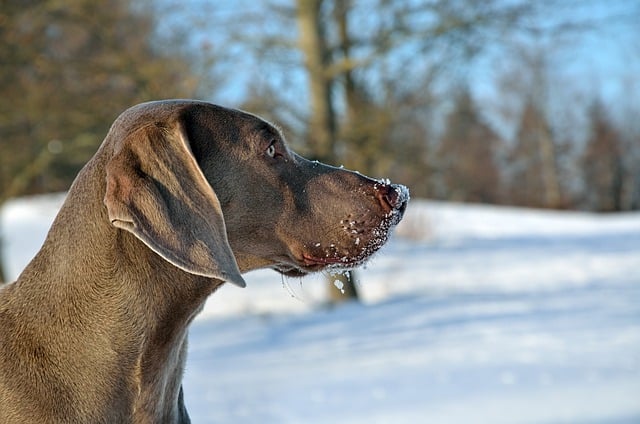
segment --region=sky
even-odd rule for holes
[[[557,74],[560,85],[578,85],[580,90],[598,92],[608,99],[613,100],[628,93],[630,85],[637,86],[640,67],[640,2],[632,0],[566,0],[557,2],[553,9],[554,13],[532,17],[529,21],[538,28],[551,28],[562,20],[570,20],[591,29],[566,33],[558,37],[551,35],[522,36],[512,35],[516,45],[498,40],[475,60],[470,75],[471,83],[481,97],[490,90],[496,80],[509,64],[514,49],[539,48],[549,51],[549,64]],[[229,42],[225,27],[216,24],[192,25],[191,37],[198,42],[209,42],[219,47],[227,53],[232,53],[232,60],[237,66],[225,76],[226,84],[215,95],[217,100],[227,103],[239,103],[247,93],[247,85],[252,78],[278,79],[284,77],[287,84],[296,87],[305,84],[304,76],[290,67],[269,65],[268,60],[258,63],[250,58],[246,51]],[[214,23],[219,21],[236,23],[245,13],[256,12],[265,17],[259,26],[242,27],[243,35],[260,37],[263,30],[272,34],[280,32],[294,34],[296,27],[283,27],[269,16],[266,2],[241,0],[233,2],[190,0],[188,9],[182,9],[188,20],[194,16]],[[367,1],[354,2],[365,5],[361,10],[366,10]],[[275,3],[289,4],[293,2],[279,1]],[[359,26],[367,20],[358,19]],[[418,55],[415,64],[421,63]],[[299,56],[292,59],[299,62]],[[640,87],[630,87],[639,91]]]

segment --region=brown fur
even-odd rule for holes
[[[80,172],[43,245],[17,281],[0,289],[0,423],[189,423],[183,402],[181,382],[186,355],[188,326],[208,296],[226,281],[244,287],[243,272],[268,266],[288,275],[301,275],[329,267],[355,267],[364,261],[386,241],[390,228],[400,220],[409,196],[403,187],[375,181],[352,172],[305,160],[291,152],[275,127],[250,114],[195,101],[167,101],[142,104],[127,110],[116,120],[100,149]]]

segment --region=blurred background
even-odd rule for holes
[[[362,345],[379,339],[358,339],[361,328],[342,328],[339,320],[359,316],[354,312],[380,301],[388,307],[363,326],[384,323],[387,311],[399,334],[424,340],[436,327],[423,308],[449,311],[486,306],[508,324],[515,303],[532,306],[545,303],[544,296],[586,297],[557,313],[562,318],[577,316],[607,298],[601,321],[578,321],[578,340],[553,331],[558,322],[527,307],[523,325],[564,343],[598,344],[598,336],[611,350],[590,350],[582,373],[567,372],[577,353],[520,329],[481,325],[452,353],[462,363],[477,362],[485,365],[464,379],[458,362],[442,365],[425,351],[440,352],[437,345],[400,343],[385,350],[389,362],[397,350],[416,349],[415,368],[401,367],[406,377],[355,384],[360,370],[335,372],[353,376],[348,385],[338,378],[301,391],[294,379],[284,392],[299,405],[290,409],[255,388],[250,377],[237,391],[255,393],[250,399],[216,390],[216,381],[192,383],[202,392],[196,411],[204,422],[388,422],[398,416],[411,423],[429,415],[433,422],[502,422],[561,422],[640,422],[640,384],[640,219],[635,211],[640,209],[640,2],[629,0],[259,0],[217,1],[193,0],[3,0],[0,9],[0,205],[6,204],[0,226],[4,262],[0,260],[0,280],[11,281],[24,260],[11,262],[11,255],[32,255],[24,240],[34,224],[23,222],[36,207],[55,212],[59,200],[22,203],[9,199],[65,191],[104,138],[116,115],[138,102],[167,98],[196,98],[250,111],[279,124],[294,149],[306,156],[407,185],[414,200],[385,260],[356,275],[328,276],[328,283],[299,285],[282,280],[275,273],[256,275],[259,296],[244,300],[229,291],[215,308],[231,312],[195,334],[228,331],[230,316],[246,316],[240,325],[245,340],[260,331],[275,336],[262,343],[212,346],[213,334],[194,342],[194,357],[250,356],[269,347],[279,353],[305,340],[285,338],[291,328],[319,325],[314,318],[266,319],[264,314],[276,301],[260,303],[275,291],[281,302],[305,303],[303,309],[319,320],[327,319],[316,307],[342,299],[342,294],[363,300],[328,319],[342,335],[335,342],[358,345],[344,357],[358,359]],[[500,361],[527,361],[515,354],[495,363],[468,356],[476,343],[484,344],[490,357],[494,340],[502,353],[519,330],[524,332],[522,346],[562,355],[564,363],[531,371],[539,387],[547,388],[559,366],[572,399],[561,402],[570,412],[538,416],[555,394],[494,403],[477,400],[474,406],[528,411],[531,421],[516,413],[456,414],[447,408],[432,416],[416,404],[434,412],[436,403],[495,389],[491,384],[470,390],[479,381],[496,375],[496,386],[511,389],[518,376],[499,368]],[[604,391],[575,392],[583,383],[597,381],[602,375],[624,377]],[[431,401],[402,392],[402,399],[392,398],[389,388],[398,385],[431,394]],[[349,419],[339,413],[350,408],[331,397],[331,392],[354,396],[355,411]],[[218,373],[230,387],[237,379],[220,359]],[[596,398],[605,399],[610,408],[590,410],[585,406]],[[331,409],[311,418],[305,413],[318,405]],[[414,312],[408,323],[397,317],[403,308]],[[320,371],[300,381],[320,380],[326,376]],[[248,407],[229,410],[230,398]],[[372,404],[388,406],[368,416]],[[290,312],[301,308],[285,306],[274,310]],[[460,311],[449,324],[468,316]],[[52,213],[43,211],[46,229]],[[212,401],[218,412],[206,415]],[[267,372],[252,370],[267,381]],[[484,313],[470,315],[483,322]],[[346,277],[345,286],[333,282]]]
[[[464,1],[408,0],[171,1],[5,0],[0,7],[1,60],[0,81],[0,199],[21,195],[66,190],[76,173],[97,148],[116,116],[129,106],[146,100],[175,97],[198,98],[246,109],[269,118],[283,127],[289,140],[301,153],[409,185],[414,197],[473,202],[598,211],[620,211],[640,208],[640,3],[623,0]]]

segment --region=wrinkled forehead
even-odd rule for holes
[[[232,127],[235,127],[237,132],[236,137],[230,137],[232,142],[240,144],[245,144],[253,142],[262,142],[272,140],[285,140],[282,130],[279,126],[260,117],[244,110],[221,108],[223,116],[222,121],[233,123]]]
[[[245,136],[249,137],[254,136],[260,137],[262,139],[278,139],[285,141],[283,133],[279,126],[262,118],[248,112],[240,110],[237,110],[241,117],[247,124],[241,127],[246,128],[247,132]]]
[[[244,152],[249,154],[266,149],[272,142],[281,142],[286,150],[289,150],[285,137],[281,129],[277,125],[250,113],[238,110],[237,112],[238,130],[238,137],[230,141],[237,152]]]
[[[253,151],[257,148],[268,147],[263,145],[273,140],[284,140],[281,130],[275,125],[253,114],[240,110],[227,108],[215,105],[209,105],[203,106],[199,105],[186,111],[182,117],[193,149],[198,157],[208,156],[207,152],[211,154],[222,151],[241,155]],[[201,156],[197,153],[206,153]]]

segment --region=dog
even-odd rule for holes
[[[304,159],[289,149],[279,129],[252,114],[193,100],[168,100],[140,104],[123,112],[113,124],[100,148],[78,175],[41,248],[16,281],[0,289],[0,423],[189,423],[181,384],[187,349],[187,329],[209,295],[225,282],[244,287],[242,273],[259,268],[271,268],[285,275],[299,276],[329,268],[348,269],[361,265],[386,242],[392,228],[401,220],[409,198],[407,188],[367,177],[355,172]]]

